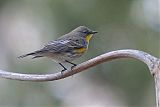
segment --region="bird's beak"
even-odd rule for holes
[[[91,34],[99,33],[97,31],[91,31]]]

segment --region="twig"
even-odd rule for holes
[[[40,75],[34,74],[24,74],[9,72],[1,70],[0,71],[0,77],[3,78],[11,79],[15,80],[28,81],[34,81],[39,82],[50,81],[57,80],[68,77],[75,74],[83,71],[87,69],[97,65],[101,63],[110,61],[115,59],[124,58],[132,58],[137,59],[143,62],[147,65],[149,69],[151,74],[154,76],[155,82],[156,93],[157,107],[160,107],[160,59],[157,58],[149,54],[138,50],[126,49],[124,50],[119,50],[106,53],[98,56],[94,58],[80,64],[71,70],[66,70],[68,71],[63,72],[63,74],[60,72],[52,74],[44,74]]]

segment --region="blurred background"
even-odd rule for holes
[[[122,49],[138,49],[149,53],[157,57],[160,57],[160,0],[0,0],[0,69],[12,72],[27,73],[34,73],[39,74],[60,72],[62,68],[57,64],[51,60],[46,58],[42,58],[33,60],[31,58],[17,59],[18,56],[41,48],[49,41],[55,39],[81,25],[85,25],[91,29],[100,32],[94,36],[90,43],[89,50],[83,57],[75,61],[77,64],[104,53],[115,50]],[[23,82],[11,80],[0,79],[0,107],[156,107],[154,82],[146,65],[139,61],[132,59],[120,59],[117,60],[101,64],[68,78],[56,81],[39,83],[33,82]]]

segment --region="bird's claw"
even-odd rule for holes
[[[61,69],[61,74],[64,74],[62,73],[68,69],[63,69],[62,71]]]
[[[71,70],[78,65],[76,65],[76,64],[72,66],[71,65]]]

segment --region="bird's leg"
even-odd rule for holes
[[[76,64],[71,62],[67,60],[65,61],[73,65],[72,67],[71,65],[71,70],[76,66],[78,65]]]
[[[63,71],[62,69],[61,74],[66,70],[68,69],[63,65],[60,63],[59,64],[63,67]]]

